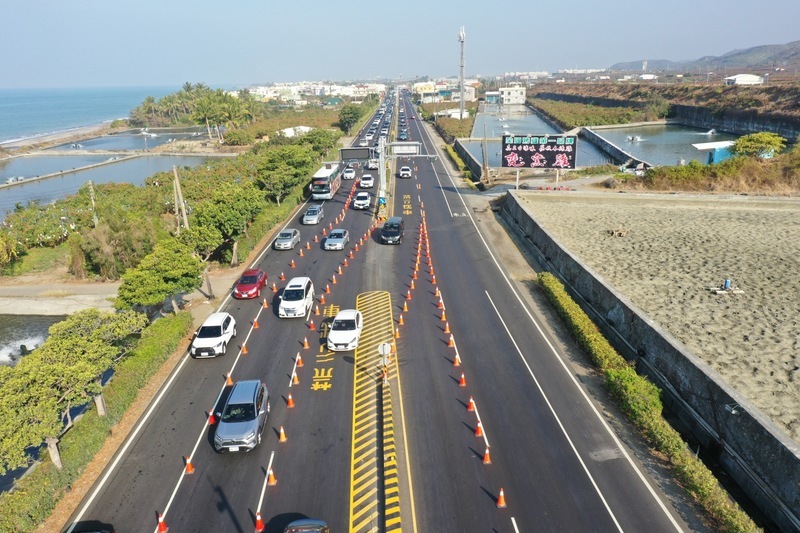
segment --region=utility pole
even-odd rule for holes
[[[176,220],[177,232],[176,230],[177,235],[180,235],[181,222],[180,218],[179,209],[179,202],[177,184],[177,179],[174,179],[173,182],[174,209],[174,213]]]
[[[88,183],[89,190],[92,207],[93,221],[93,227],[97,227],[98,223],[98,219],[96,211],[95,195],[93,187],[93,184],[91,180],[89,180]]]
[[[182,216],[183,223],[185,228],[189,230],[189,225],[185,207],[185,203],[182,194],[182,190],[180,184],[179,177],[176,166],[173,166],[173,171],[175,179],[175,185],[177,190],[178,204],[180,208]]]
[[[465,66],[464,55],[465,33],[464,26],[461,26],[458,36],[458,40],[460,44],[460,85],[459,83],[460,91],[460,112],[459,119],[463,121],[464,117],[465,107],[464,102],[465,98],[464,77],[464,70]]]

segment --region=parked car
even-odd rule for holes
[[[400,244],[404,235],[404,223],[402,217],[390,217],[384,224],[381,230],[380,237],[381,244]]]
[[[263,431],[270,412],[270,399],[267,387],[260,379],[238,381],[233,387],[222,411],[217,414],[218,420],[214,437],[214,446],[217,452],[227,452],[250,451],[260,444]]]
[[[371,200],[370,193],[361,191],[357,193],[354,199],[352,204],[354,209],[359,209],[361,210],[370,208]]]
[[[347,351],[357,349],[359,340],[363,327],[363,317],[360,311],[353,309],[346,309],[338,312],[335,317],[328,332],[327,341],[327,348],[332,351]]]
[[[302,223],[307,225],[310,224],[317,224],[321,222],[324,217],[324,209],[322,205],[311,205],[306,211],[302,219]]]
[[[371,174],[367,173],[362,175],[359,181],[359,186],[362,188],[372,188],[374,185],[374,179]]]
[[[406,166],[402,166],[399,170],[398,174],[400,178],[411,178],[412,176],[412,171],[410,167]]]
[[[324,245],[324,250],[344,250],[345,245],[350,241],[348,230],[342,229],[333,229],[325,240]]]
[[[235,319],[229,313],[223,312],[218,312],[210,315],[203,324],[197,331],[190,348],[190,353],[194,358],[209,357],[213,357],[226,354],[227,346],[231,339],[237,335]]]
[[[285,250],[294,249],[296,245],[300,243],[300,232],[296,229],[288,228],[281,231],[276,238],[273,245],[276,250]]]
[[[310,278],[306,277],[297,277],[291,279],[281,295],[278,313],[279,317],[283,318],[296,317],[305,317],[309,312],[314,300],[314,285]]]
[[[247,270],[243,273],[234,289],[233,294],[234,297],[243,299],[248,298],[255,298],[260,297],[262,288],[267,284],[267,275],[261,268]]]
[[[342,177],[342,179],[346,180],[350,180],[355,179],[356,175],[356,174],[355,170],[351,167],[347,167],[343,172]]]

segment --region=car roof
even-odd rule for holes
[[[358,310],[354,309],[345,309],[339,311],[335,316],[334,320],[341,320],[354,319],[359,312]]]
[[[249,402],[253,400],[256,392],[261,384],[260,380],[257,379],[253,380],[245,380],[236,382],[227,401],[228,404],[235,403],[242,403]]]
[[[321,209],[321,206],[319,205],[311,205],[310,207],[309,205],[308,211]]]
[[[286,288],[303,288],[308,281],[310,281],[310,277],[295,277],[290,280]]]
[[[386,223],[389,224],[399,224],[403,221],[402,217],[398,217],[400,216],[396,217],[392,217],[388,219]]]
[[[204,326],[221,325],[224,320],[230,315],[225,312],[218,312],[210,315],[208,317],[203,324]]]
[[[250,269],[245,271],[241,276],[257,275],[261,272],[261,269],[256,268],[254,269]]]
[[[343,229],[333,229],[329,234],[329,238],[334,236],[334,234],[339,233],[343,234],[342,235],[347,231]]]
[[[369,197],[370,193],[366,191],[361,191],[356,194],[357,199],[359,196],[366,197],[364,196]]]

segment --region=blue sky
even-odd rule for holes
[[[603,68],[622,61],[653,59],[686,60],[764,44],[782,44],[800,39],[800,0],[775,0],[763,9],[751,0],[673,0],[657,3],[644,0],[599,0],[497,2],[416,0],[397,2],[350,0],[339,2],[322,1],[240,0],[212,2],[208,0],[4,0],[0,9],[0,88],[131,86],[177,86],[188,80],[220,87],[236,87],[279,81],[338,80],[457,75],[459,62],[458,29],[463,25],[466,30],[466,74],[488,76],[510,71],[555,71],[568,68]]]

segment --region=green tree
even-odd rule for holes
[[[363,108],[354,104],[346,104],[341,108],[339,115],[339,127],[349,135],[352,126],[356,124],[363,114]]]
[[[123,275],[123,281],[118,290],[118,295],[115,303],[118,309],[127,309],[137,306],[151,307],[162,304],[166,299],[170,300],[174,313],[178,312],[179,308],[175,297],[180,294],[190,292],[200,287],[202,280],[200,276],[203,270],[203,264],[192,252],[189,247],[173,238],[168,238],[158,243],[151,254],[145,257],[137,268],[130,270]]]
[[[194,122],[198,124],[202,124],[206,126],[209,140],[213,140],[211,129],[212,125],[218,125],[218,121],[220,116],[220,112],[217,103],[212,95],[207,95],[200,98],[196,101],[194,110],[191,117]]]
[[[748,156],[771,157],[781,152],[786,145],[786,140],[782,137],[774,133],[768,132],[761,132],[752,134],[745,135],[737,139],[729,149],[730,152],[735,155]]]
[[[20,246],[14,238],[5,232],[0,232],[0,267],[11,263],[18,257],[20,252],[22,251]]]
[[[286,145],[265,150],[254,156],[254,164],[256,171],[255,183],[279,204],[284,196],[302,182],[313,168],[316,159],[313,151],[306,146]]]

